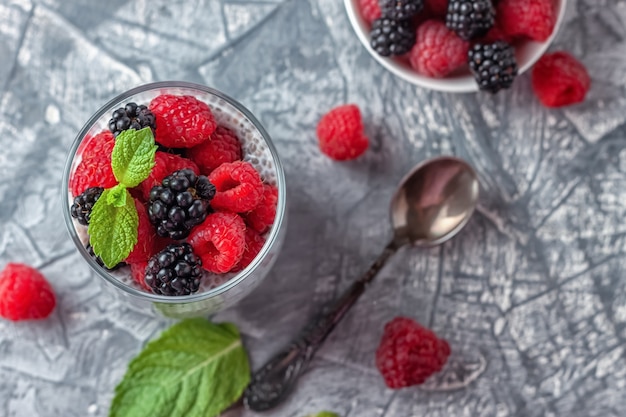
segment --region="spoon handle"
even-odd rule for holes
[[[275,356],[261,368],[253,374],[251,381],[244,393],[244,403],[247,408],[256,411],[263,411],[273,408],[283,400],[325,339],[359,298],[367,286],[400,246],[393,240],[387,246],[365,274],[358,280],[333,304],[329,310],[316,317],[286,349]]]

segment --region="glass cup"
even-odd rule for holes
[[[107,282],[105,287],[123,296],[136,308],[147,310],[166,317],[181,318],[210,315],[235,304],[257,287],[270,270],[281,248],[286,228],[286,187],[283,169],[274,146],[268,134],[255,117],[240,103],[218,91],[204,86],[185,82],[154,82],[140,86],[123,93],[111,100],[94,114],[81,129],[70,150],[64,172],[62,188],[65,201],[63,212],[70,236],[84,259],[100,278]],[[152,99],[161,94],[190,95],[204,102],[210,107],[218,124],[227,127],[236,133],[242,145],[243,158],[255,167],[265,182],[277,186],[278,198],[275,221],[270,230],[265,234],[266,242],[256,258],[243,271],[222,275],[209,275],[204,278],[198,292],[187,296],[164,296],[148,292],[135,283],[130,274],[130,268],[126,266],[110,271],[101,266],[88,252],[86,248],[88,241],[87,228],[71,217],[70,210],[73,198],[69,190],[69,180],[80,160],[79,147],[84,139],[107,129],[112,112],[130,102],[147,105]]]

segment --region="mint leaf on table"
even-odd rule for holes
[[[214,417],[238,400],[251,379],[247,354],[244,350],[238,330],[234,325],[229,323],[215,324],[203,319],[189,319],[180,322],[162,333],[159,338],[149,343],[139,355],[131,361],[125,376],[116,389],[109,416],[114,417]]]
[[[339,415],[335,413],[327,411],[323,411],[316,414],[310,414],[304,417],[339,417]]]
[[[91,245],[95,254],[101,258],[106,267],[112,268],[127,257],[137,243],[138,215],[133,198],[124,187],[117,186],[110,189],[105,189],[94,205],[91,213],[88,231]]]
[[[117,136],[111,157],[111,164],[114,175],[117,180],[126,187],[131,188],[136,186],[149,176],[151,170],[155,163],[155,155],[157,148],[151,128],[147,127],[140,130],[129,129],[122,132]]]

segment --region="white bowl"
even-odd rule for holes
[[[384,67],[397,76],[413,84],[430,89],[446,92],[460,93],[475,92],[479,90],[476,82],[469,72],[456,75],[451,75],[444,78],[434,78],[421,75],[412,68],[405,62],[389,57],[383,57],[376,53],[370,45],[369,26],[361,15],[357,0],[344,0],[345,7],[351,24],[359,39],[370,54],[375,59]],[[516,56],[519,69],[518,74],[522,74],[531,67],[546,51],[557,33],[564,16],[567,0],[557,0],[557,18],[554,29],[550,37],[545,42],[538,42],[529,40],[516,47]]]

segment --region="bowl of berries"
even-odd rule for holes
[[[285,228],[285,182],[283,169],[270,137],[255,117],[237,101],[211,88],[186,82],[160,82],[141,86],[120,94],[96,112],[80,131],[69,152],[63,179],[64,215],[70,236],[85,260],[110,289],[129,298],[135,306],[144,306],[165,316],[179,318],[210,314],[234,304],[255,288],[269,271],[281,246]]]
[[[528,70],[545,52],[551,43],[563,19],[567,0],[344,0],[349,20],[360,41],[372,56],[386,69],[405,80],[419,86],[439,91],[461,93],[481,90],[493,93],[511,86],[516,76]]]

